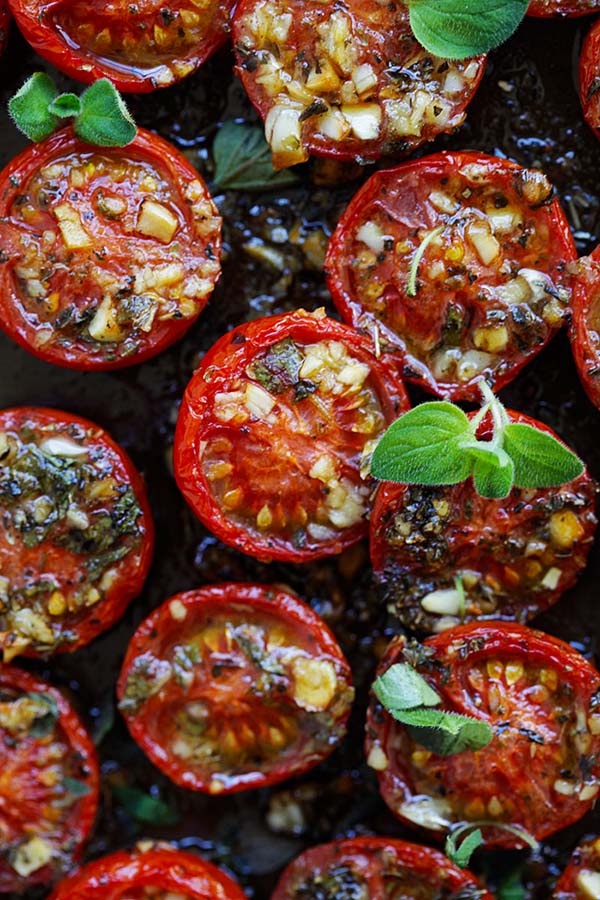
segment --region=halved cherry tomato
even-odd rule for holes
[[[596,135],[600,139],[600,20],[596,20],[585,37],[582,48],[579,65],[579,91],[585,119]]]
[[[371,452],[387,426],[409,405],[403,385],[390,366],[374,356],[367,341],[350,328],[325,317],[323,312],[302,312],[270,317],[243,324],[220,339],[205,356],[186,389],[175,436],[174,465],[178,485],[198,517],[220,540],[262,560],[276,559],[299,562],[335,554],[364,537],[368,530],[367,518],[373,485],[367,474]]]
[[[578,273],[574,280],[572,302],[572,317],[570,331],[572,349],[581,382],[590,400],[600,409],[600,245],[590,256],[579,260]],[[599,32],[599,50],[600,48],[600,30]]]
[[[0,0],[0,55],[2,54],[7,44],[11,18],[9,9],[6,3]]]
[[[557,882],[552,895],[553,900],[596,900],[600,895],[600,838],[596,838],[580,845],[575,851],[568,865]]]
[[[63,695],[50,685],[16,668],[0,665],[0,893],[11,892],[18,897],[28,887],[53,881],[68,872],[81,853],[82,846],[93,826],[98,803],[99,771],[95,748],[82,723]]]
[[[246,900],[246,896],[235,882],[217,867],[189,853],[164,845],[155,845],[148,848],[140,846],[135,851],[121,851],[90,862],[59,885],[51,896],[50,900],[135,900],[217,900]]]
[[[191,73],[209,58],[227,39],[234,0],[172,0],[167,4],[162,0],[138,0],[134,3],[124,0],[96,0],[92,5],[86,0],[8,0],[17,24],[32,47],[61,71],[77,80],[89,83],[101,77],[108,77],[120,91],[148,92],[173,84]]]
[[[375,575],[383,583],[389,608],[408,626],[429,631],[474,618],[513,618],[524,621],[551,607],[574,582],[585,565],[596,527],[596,486],[586,469],[576,480],[559,487],[531,490],[514,489],[505,500],[486,500],[477,493],[471,480],[454,486],[430,487],[383,483],[377,493],[371,518],[371,557]],[[529,425],[557,437],[547,426],[520,413],[508,412],[511,421]],[[491,423],[488,418],[479,429],[479,439],[490,437]]]
[[[105,370],[136,364],[160,352],[182,336],[204,308],[220,272],[221,220],[200,175],[175,148],[152,133],[141,131],[131,145],[118,149],[91,148],[66,129],[31,147],[13,160],[0,176],[0,326],[19,344],[46,361],[71,368]]]
[[[485,69],[485,56],[457,62],[434,57],[416,42],[410,27],[408,9],[402,5],[391,6],[372,0],[349,0],[343,7],[314,0],[242,0],[236,10],[232,27],[238,73],[251,100],[265,122],[266,135],[272,150],[276,169],[306,160],[310,154],[347,159],[377,159],[386,154],[403,153],[460,125]]]
[[[326,261],[329,287],[342,318],[360,329],[378,329],[382,350],[396,358],[406,377],[438,395],[455,399],[474,399],[478,393],[476,382],[483,375],[496,390],[510,381],[564,323],[569,308],[570,292],[565,265],[577,255],[566,218],[545,175],[507,160],[476,153],[438,153],[371,176],[344,212],[330,241]],[[412,297],[411,269],[416,275]]]
[[[441,697],[440,708],[488,722],[495,733],[491,743],[479,752],[468,751],[440,757],[421,746],[373,699],[368,713],[366,749],[369,763],[377,772],[383,797],[396,817],[440,836],[452,823],[478,821],[518,825],[540,840],[580,819],[592,807],[599,792],[600,716],[600,675],[587,660],[566,643],[525,626],[496,622],[458,626],[426,640],[422,646],[407,644],[404,638],[393,639],[381,664],[381,673],[397,662],[411,662]],[[492,827],[483,828],[487,846],[522,847],[518,835]]]
[[[493,900],[471,873],[454,865],[441,853],[430,848],[391,838],[379,837],[360,837],[317,846],[301,854],[285,869],[272,896],[272,900],[306,900],[314,898],[321,900],[339,900],[344,897],[365,900],[433,900],[442,897],[452,900],[467,899]]]
[[[214,794],[223,794],[270,785],[308,770],[329,755],[343,736],[354,694],[349,666],[326,624],[305,604],[291,594],[274,587],[245,584],[221,584],[174,596],[142,623],[129,645],[116,691],[131,734],[156,765],[181,786]]]
[[[600,0],[531,0],[527,15],[537,17],[574,17],[588,15],[600,11]]]
[[[114,623],[122,615],[128,603],[140,592],[151,562],[154,532],[143,481],[125,452],[99,426],[65,412],[48,409],[23,407],[0,412],[0,515],[3,525],[0,535],[0,642],[6,662],[18,654],[38,656],[78,649]]]

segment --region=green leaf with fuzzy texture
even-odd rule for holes
[[[427,682],[413,667],[406,663],[396,663],[374,681],[373,691],[382,704],[389,710],[406,710],[424,706],[437,706],[441,702],[438,694],[431,688]]]
[[[451,712],[430,708],[429,709],[389,710],[390,714],[398,721],[405,725],[412,738],[423,747],[439,755],[445,756],[463,752],[480,750],[488,745],[494,736],[491,727],[487,722]]]
[[[504,428],[503,447],[513,461],[515,469],[515,486],[522,488],[540,488],[558,486],[577,478],[584,470],[584,465],[576,455],[551,435],[526,424],[512,423]]]
[[[53,81],[46,73],[38,72],[33,74],[10,100],[8,106],[10,114],[17,128],[21,131],[31,140],[36,142],[44,140],[59,126],[60,119],[49,111],[49,107],[58,95],[58,91]]]
[[[411,27],[417,40],[431,53],[438,57],[450,59],[463,59],[488,52],[501,44],[511,36],[524,18],[530,0],[408,0]]]
[[[469,864],[472,855],[483,843],[483,837],[480,829],[476,829],[470,832],[459,844],[452,834],[449,834],[446,840],[445,849],[446,856],[456,865],[460,868],[466,868]]]
[[[81,111],[81,102],[79,97],[72,93],[64,93],[54,99],[48,108],[49,112],[58,117],[62,118],[66,118],[78,116]]]
[[[252,191],[259,190],[267,190],[295,185],[299,182],[297,175],[289,169],[278,172],[274,170],[272,163],[272,155],[261,128],[228,121],[221,128],[215,138],[213,145],[213,156],[215,165],[214,184],[223,189]]]
[[[107,147],[122,147],[128,145],[135,139],[137,131],[136,126],[120,94],[108,79],[103,78],[93,83],[80,97],[81,111],[74,123],[74,131],[81,140],[92,145]]]

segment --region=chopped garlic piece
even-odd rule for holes
[[[162,204],[150,199],[146,199],[142,204],[137,223],[136,230],[140,233],[147,236],[156,238],[164,243],[170,243],[173,239],[179,227],[179,222],[177,218],[167,207]]]

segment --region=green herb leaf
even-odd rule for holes
[[[215,138],[213,145],[213,156],[215,165],[214,184],[220,188],[232,190],[267,190],[295,185],[299,180],[296,174],[288,169],[278,172],[273,169],[271,151],[265,139],[261,128],[249,126],[228,121],[221,128]]]
[[[139,823],[159,826],[171,826],[177,824],[180,818],[176,810],[169,804],[146,793],[139,788],[126,786],[116,786],[112,788],[112,792],[124,809]]]
[[[81,111],[81,102],[79,97],[72,93],[65,93],[56,97],[48,106],[48,111],[55,116],[62,118],[66,118],[78,116]]]
[[[47,693],[31,692],[27,694],[28,698],[39,706],[39,713],[35,718],[29,730],[30,737],[38,738],[43,738],[53,733],[60,714],[57,702],[53,696]]]
[[[454,834],[449,834],[446,840],[445,847],[445,852],[450,861],[460,868],[466,868],[469,864],[472,855],[483,843],[483,837],[480,829],[476,829],[468,834],[460,844],[458,844]]]
[[[462,59],[488,52],[508,39],[515,31],[525,16],[529,0],[408,0],[411,27],[417,40],[431,53],[439,57],[450,59]]]
[[[398,710],[390,709],[390,714],[407,727],[408,732],[415,741],[427,749],[439,755],[445,756],[463,752],[480,750],[488,745],[494,736],[491,726],[486,722],[451,712],[435,709],[420,709]]]
[[[10,114],[17,128],[25,134],[32,141],[41,141],[48,137],[58,126],[60,119],[49,111],[49,107],[58,94],[58,90],[50,77],[46,73],[38,72],[33,74],[10,100],[8,106]]]
[[[406,663],[399,663],[392,666],[374,681],[372,688],[374,693],[381,703],[389,710],[406,710],[426,706],[437,706],[441,701],[439,696],[413,667]]]
[[[505,823],[494,820],[482,820],[460,824],[453,828],[446,839],[445,852],[449,859],[461,868],[466,867],[469,863],[472,853],[484,842],[481,828],[505,831],[515,836],[525,844],[535,850],[539,847],[537,840],[525,829],[520,826]],[[510,890],[502,900],[522,900],[521,895],[516,892],[514,897],[510,896]],[[520,881],[520,868],[515,871]],[[500,897],[501,893],[497,890],[496,897]],[[515,873],[511,873],[508,878],[512,877]]]
[[[93,83],[80,97],[81,111],[74,123],[74,131],[81,140],[94,145],[106,147],[122,147],[131,143],[135,138],[137,131],[135,124],[120,94],[108,79],[104,78]]]
[[[91,791],[89,785],[82,781],[69,777],[65,777],[63,780],[63,784],[69,795],[73,798],[79,798],[88,795]]]
[[[584,470],[584,465],[576,455],[551,435],[538,430],[527,424],[511,423],[504,428],[504,448],[513,461],[515,468],[515,486],[522,488],[538,488],[558,486],[577,478]]]
[[[526,888],[523,882],[523,878],[522,867],[518,867],[511,872],[499,883],[495,893],[496,900],[526,900],[527,894]]]
[[[488,499],[501,499],[508,496],[514,484],[514,465],[511,459],[503,449],[481,442],[465,445],[475,459],[473,473],[474,487],[481,496]]]

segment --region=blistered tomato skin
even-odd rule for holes
[[[491,900],[490,896],[471,873],[454,865],[442,853],[430,848],[391,838],[375,837],[360,837],[312,847],[299,856],[284,870],[271,900],[300,900],[317,897],[321,900],[336,900],[340,897],[351,897],[363,900],[384,900],[391,897],[413,897],[419,900],[432,900],[440,896]]]
[[[164,845],[156,845],[142,849],[141,844],[138,849],[131,851],[120,851],[90,862],[59,885],[51,896],[50,900],[131,900],[166,900],[175,896],[185,900],[246,900],[246,896],[235,882],[217,867],[192,854]]]
[[[220,274],[221,220],[200,175],[174,147],[154,134],[140,130],[132,145],[117,149],[93,148],[77,140],[71,129],[65,129],[18,155],[0,175],[0,325],[14,341],[47,362],[82,370],[108,370],[137,364],[157,354],[182,337],[204,308]]]
[[[596,900],[600,893],[600,839],[596,838],[584,843],[577,847],[569,863],[556,884],[552,896],[554,900]]]
[[[600,675],[578,652],[562,641],[525,626],[496,622],[460,625],[426,640],[423,645],[408,645],[402,637],[393,639],[380,666],[379,675],[398,662],[411,662],[441,697],[440,708],[488,722],[494,733],[491,743],[482,750],[441,757],[424,749],[372,698],[367,720],[366,754],[370,766],[376,770],[383,798],[397,818],[441,837],[453,823],[488,820],[520,826],[540,841],[580,819],[594,805],[599,791],[600,713],[598,702]],[[515,834],[489,826],[484,829],[485,846],[506,848],[522,846]]]
[[[575,17],[589,15],[594,13],[600,11],[600,0],[531,0],[528,10],[528,15],[536,17]]]
[[[17,655],[42,656],[79,649],[119,619],[130,601],[140,593],[152,559],[154,531],[144,485],[128,456],[99,426],[59,410],[23,407],[0,412],[0,513],[3,523],[0,541],[0,645],[6,662]]]
[[[120,91],[143,93],[170,86],[196,70],[225,42],[229,34],[233,0],[210,0],[202,4],[194,0],[174,0],[166,7],[163,0],[139,0],[134,4],[124,0],[102,0],[91,5],[85,0],[8,0],[18,26],[35,51],[73,79],[89,83],[103,77],[109,78]]]
[[[11,19],[10,12],[6,0],[0,0],[0,56],[4,51],[7,44]]]
[[[548,609],[574,584],[585,565],[596,532],[596,484],[586,470],[575,480],[559,487],[531,490],[514,489],[506,500],[488,500],[477,494],[471,479],[459,485],[438,487],[410,486],[384,482],[376,495],[370,522],[371,559],[375,574],[382,587],[389,610],[409,627],[430,632],[476,618],[504,618],[525,621]],[[511,422],[526,424],[557,437],[547,426],[520,413],[508,412]],[[483,422],[478,434],[480,439],[491,438],[490,420]]]
[[[579,65],[579,93],[585,119],[594,132],[596,137],[600,137],[600,21],[595,21],[585,37],[582,48]]]
[[[385,155],[405,153],[444,132],[451,131],[464,121],[466,107],[474,95],[485,69],[485,56],[457,62],[434,57],[418,44],[410,30],[408,11],[402,4],[392,8],[375,0],[351,0],[342,7],[315,1],[241,0],[234,17],[233,34],[238,73],[251,100],[265,122],[266,135],[272,150],[276,169],[307,160],[311,154],[343,160],[377,159]]]
[[[221,584],[174,596],[142,623],[128,647],[117,688],[120,707],[132,735],[155,764],[180,786],[217,795],[268,786],[308,770],[330,754],[343,736],[354,695],[349,666],[326,624],[305,604],[292,595],[274,587],[246,584]]]
[[[329,244],[325,265],[329,288],[342,319],[360,329],[378,329],[381,351],[394,359],[406,378],[436,395],[454,400],[479,400],[478,380],[483,376],[496,391],[509,382],[566,321],[570,299],[568,263],[577,257],[568,223],[545,175],[506,160],[477,153],[440,153],[374,174],[356,194],[340,220]]]
[[[574,280],[570,334],[572,350],[581,382],[591,402],[600,409],[600,246],[588,257],[580,259],[577,274]]]
[[[409,406],[405,391],[392,366],[374,356],[372,344],[351,329],[318,313],[297,312],[243,324],[219,340],[205,356],[186,389],[176,430],[173,466],[179,487],[199,519],[222,541],[262,560],[306,561],[336,554],[366,535],[373,483],[367,475],[371,452],[388,425]]]
[[[16,897],[33,885],[50,883],[67,873],[80,856],[83,845],[93,826],[97,808],[100,776],[95,748],[86,730],[71,706],[60,692],[48,684],[17,668],[0,665],[0,831],[3,847],[0,862],[0,893],[12,892]]]

